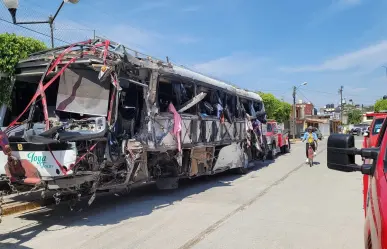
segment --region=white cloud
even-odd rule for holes
[[[307,25],[312,26],[317,25],[338,14],[341,12],[349,9],[362,4],[364,0],[335,0],[326,8],[321,9],[312,15],[312,20]]]
[[[199,10],[200,8],[200,6],[187,6],[189,7],[185,7],[180,10],[183,12],[195,12]]]
[[[160,41],[165,38],[162,34],[155,32],[147,30],[142,29],[128,25],[124,25],[120,24],[121,25],[113,25],[108,29],[102,30],[104,37],[113,41],[123,44],[129,48],[136,50],[140,52],[147,53],[153,52],[153,49],[155,46],[160,47]]]
[[[357,5],[362,3],[362,0],[339,0],[337,4],[340,5]]]
[[[182,36],[178,36],[176,40],[178,43],[185,44],[190,44],[199,42],[200,40],[199,38],[187,35],[180,35]]]
[[[168,7],[170,3],[168,2],[170,1],[157,1],[153,2],[145,1],[145,2],[141,4],[137,7],[130,10],[128,11],[131,13],[133,13],[138,12],[136,13],[144,12],[152,10],[161,8]]]
[[[345,88],[347,92],[352,93],[360,93],[364,92],[368,90],[368,88],[362,87],[356,87],[348,86],[344,86],[344,90]]]
[[[387,39],[376,44],[345,54],[329,59],[325,61],[320,64],[286,68],[281,68],[282,71],[289,72],[305,72],[309,71],[312,72],[335,71],[342,71],[352,69],[357,69],[360,71],[369,71],[374,69],[383,65],[387,62]]]
[[[55,24],[56,29],[55,33],[57,37],[63,40],[73,42],[93,38],[94,30],[88,27],[97,27],[96,35],[122,44],[141,53],[150,54],[155,53],[159,54],[159,51],[164,56],[163,50],[168,47],[172,47],[177,44],[192,44],[200,41],[199,38],[186,34],[166,34],[125,24],[111,25],[108,22],[101,25],[95,24],[94,25],[90,24],[85,26],[72,21],[60,21]]]
[[[259,68],[268,59],[256,57],[252,57],[251,55],[244,53],[234,53],[234,54],[205,62],[193,65],[192,68],[201,72],[205,74],[211,75],[219,77],[240,75],[253,72]]]
[[[119,42],[131,48],[136,49],[142,52],[146,52],[147,51],[151,52],[155,49],[164,47],[169,46],[174,46],[174,44],[190,44],[195,43],[200,41],[200,39],[196,37],[188,35],[168,34],[161,33],[149,30],[139,28],[127,25],[114,25],[109,29],[102,31],[107,38],[117,42]]]

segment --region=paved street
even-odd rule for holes
[[[264,248],[327,248],[332,249],[349,248],[354,249],[363,247],[362,175],[358,173],[345,173],[329,170],[326,166],[326,138],[320,145],[316,160],[318,164],[311,168],[304,163],[305,145],[299,142],[293,146],[290,154],[280,156],[275,162],[261,164],[247,175],[239,176],[229,173],[212,177],[183,182],[179,190],[171,191],[156,191],[152,185],[135,190],[128,195],[97,198],[90,208],[71,212],[64,206],[59,206],[54,211],[48,210],[6,217],[0,227],[0,248],[37,248],[41,249],[62,248],[90,248],[94,249],[149,248],[169,249],[208,248]]]

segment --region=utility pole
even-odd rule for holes
[[[297,88],[295,85],[293,88],[293,121],[292,119],[293,123],[293,139],[297,138],[296,137],[296,92]]]
[[[16,18],[16,14],[19,3],[19,1],[17,0],[3,0],[4,5],[7,7],[10,13],[12,18],[13,24],[41,24],[49,24],[50,29],[51,47],[54,48],[54,22],[58,14],[62,8],[65,3],[70,3],[74,4],[78,3],[79,0],[62,0],[62,1],[59,7],[54,15],[50,15],[46,21],[35,21],[21,22],[17,22]]]
[[[293,127],[293,139],[297,138],[296,137],[296,92],[298,87],[304,86],[308,84],[307,82],[304,82],[301,84],[297,87],[298,86],[293,86],[293,95],[292,93],[293,99],[293,121],[292,119]]]
[[[340,115],[341,125],[343,125],[343,95],[342,97],[343,90],[343,86],[341,86],[339,90],[340,96]]]

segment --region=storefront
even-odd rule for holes
[[[340,131],[339,127],[340,125],[340,120],[330,120],[330,133],[339,133]]]
[[[305,120],[306,127],[312,126],[313,127],[318,128],[323,136],[326,137],[330,135],[330,123],[328,118],[309,118]]]

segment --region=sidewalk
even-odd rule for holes
[[[294,139],[289,139],[291,143],[296,143],[301,141],[301,139],[300,138],[296,138]]]

